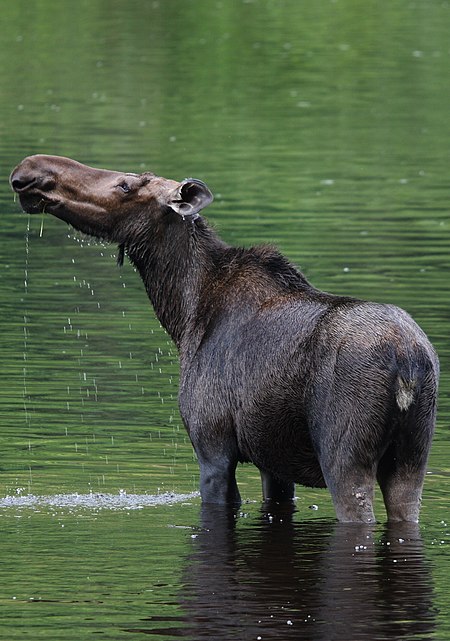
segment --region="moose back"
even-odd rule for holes
[[[93,168],[59,156],[34,155],[26,158],[14,169],[9,180],[25,211],[49,213],[87,234],[119,245],[119,260],[126,254],[139,272],[157,316],[178,347],[180,362],[179,409],[199,461],[201,498],[204,503],[239,504],[240,496],[234,475],[238,462],[252,462],[260,470],[265,501],[290,501],[294,495],[294,484],[329,488],[339,521],[374,522],[373,497],[375,483],[380,484],[389,521],[417,521],[426,466],[434,429],[439,361],[425,334],[406,312],[394,306],[328,294],[313,287],[299,271],[273,247],[236,248],[222,241],[199,212],[214,199],[205,183],[192,178],[179,182],[148,173],[132,174]]]

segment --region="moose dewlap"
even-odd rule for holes
[[[338,520],[373,522],[373,494],[376,481],[381,487],[389,521],[417,521],[428,454],[434,430],[439,365],[437,357],[425,334],[406,312],[396,307],[328,294],[317,289],[274,247],[235,248],[222,241],[199,212],[214,200],[207,186],[199,180],[172,181],[150,173],[134,174],[92,168],[63,157],[38,155],[25,158],[11,173],[10,183],[27,213],[48,212],[87,234],[118,244],[140,273],[155,312],[177,346],[180,359],[179,409],[199,461],[201,497],[204,503],[238,504],[240,497],[234,474],[238,462],[251,462],[260,469],[264,499],[280,502],[293,499],[295,483],[330,489]]]

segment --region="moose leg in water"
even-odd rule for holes
[[[284,502],[294,499],[295,489],[295,483],[287,481],[281,481],[272,474],[264,470],[260,470],[262,485],[263,498],[267,501]]]
[[[205,504],[235,504],[241,501],[234,473],[239,462],[251,462],[260,470],[264,499],[280,502],[292,500],[295,483],[313,487],[329,487],[339,521],[373,522],[373,485],[379,480],[389,521],[417,521],[426,466],[434,429],[439,362],[425,334],[405,311],[393,306],[338,296],[318,290],[274,247],[262,246],[245,249],[228,245],[220,239],[200,213],[214,198],[204,182],[191,178],[178,182],[149,173],[135,174],[91,168],[68,158],[40,155],[25,158],[13,171],[9,180],[25,212],[47,212],[85,233],[119,245],[119,263],[126,254],[139,273],[158,318],[176,344],[180,359],[179,410],[199,460],[201,497]]]
[[[426,470],[427,453],[430,447],[429,424],[429,408],[433,405],[436,392],[435,372],[430,367],[422,379],[413,378],[414,387],[421,385],[420,394],[414,389],[407,389],[403,402],[405,406],[409,404],[400,415],[399,424],[394,427],[396,438],[391,441],[378,466],[377,476],[382,492],[390,522],[401,521],[417,522],[419,518],[419,513],[422,491]],[[428,367],[423,365],[425,372]]]

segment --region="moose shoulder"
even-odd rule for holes
[[[407,313],[398,308],[325,293],[313,287],[291,263],[270,246],[244,249],[227,246],[198,213],[212,201],[212,194],[203,182],[191,178],[178,183],[149,173],[133,174],[91,168],[64,157],[38,155],[26,158],[13,170],[10,180],[25,212],[48,212],[89,235],[116,243],[138,269],[156,313],[178,347],[181,368],[179,400],[181,414],[199,461],[202,502],[239,504],[240,497],[235,478],[237,462],[252,462],[260,469],[264,500],[288,501],[294,497],[294,483],[330,489],[338,520],[372,522],[374,518],[372,503],[375,481],[381,486],[388,517],[390,521],[417,521],[428,454],[434,429],[439,360],[425,335]]]

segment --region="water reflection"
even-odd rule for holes
[[[435,628],[435,613],[432,606],[433,584],[418,528],[413,525],[394,525],[381,530],[376,526],[347,525],[325,520],[294,522],[292,510],[272,512],[262,511],[255,523],[245,524],[230,511],[216,507],[202,510],[202,529],[195,539],[194,548],[185,573],[180,599],[185,615],[176,629],[171,629],[172,635],[197,639],[227,640],[232,639],[304,639],[310,641],[356,641],[386,639],[427,639]],[[144,631],[150,634],[162,633],[162,630],[149,629]]]

